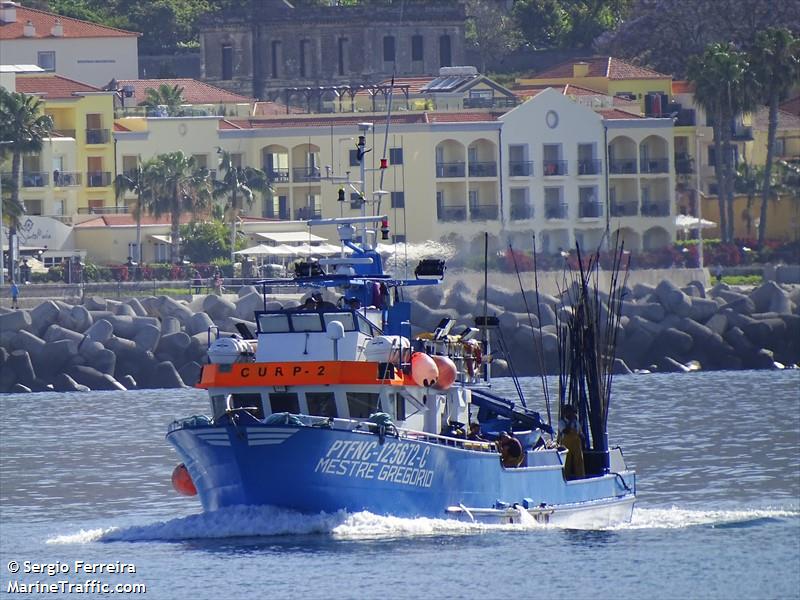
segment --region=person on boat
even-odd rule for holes
[[[306,311],[317,311],[318,309],[316,300],[311,296],[309,296],[301,307],[301,310]]]
[[[321,292],[317,291],[317,292],[312,293],[311,298],[315,304],[315,310],[321,311],[326,310],[336,310],[336,305],[331,302],[324,300],[323,296]]]
[[[583,453],[583,441],[579,430],[577,410],[572,405],[564,405],[561,410],[562,415],[561,424],[561,430],[558,441],[568,452],[564,464],[564,477],[568,480],[581,479],[585,477],[585,469]]]
[[[501,456],[501,462],[504,467],[509,468],[519,467],[522,463],[524,459],[524,455],[522,446],[518,439],[510,435],[503,430],[499,435],[496,443]]]
[[[481,435],[479,423],[473,421],[470,425],[470,430],[467,438],[472,441],[479,441],[484,442],[489,441]]]

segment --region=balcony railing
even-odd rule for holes
[[[437,220],[444,222],[457,222],[466,220],[466,206],[450,205],[441,205],[437,207]]]
[[[636,159],[609,159],[609,172],[612,174],[637,174],[637,163]]]
[[[561,160],[543,160],[543,172],[544,176],[562,176],[567,174],[567,161]]]
[[[86,144],[105,144],[109,142],[109,129],[86,129]]]
[[[54,171],[53,176],[53,182],[56,187],[67,187],[80,186],[82,182],[82,173],[65,171],[64,172]]]
[[[53,129],[52,137],[59,137],[70,138],[75,139],[76,135],[76,129],[63,129],[59,128],[54,130]]]
[[[262,214],[263,218],[269,218],[283,220],[290,220],[291,216],[288,210],[280,210],[276,211],[272,210],[267,210]]]
[[[669,202],[650,202],[642,204],[642,215],[649,217],[664,217],[669,216],[670,213]]]
[[[498,220],[499,210],[498,205],[470,205],[470,220],[475,221],[479,221]]]
[[[753,141],[753,131],[752,127],[740,125],[736,124],[732,129],[731,137],[732,141]]]
[[[638,216],[638,203],[635,201],[629,201],[631,202],[611,203],[611,216],[615,217]]]
[[[677,174],[690,174],[694,173],[693,160],[691,157],[675,157],[675,169]]]
[[[317,167],[297,167],[292,169],[292,177],[295,182],[299,182],[320,181],[320,169]]]
[[[45,172],[23,172],[22,179],[22,186],[28,188],[37,188],[46,187],[49,183],[49,174]]]
[[[295,210],[295,219],[298,220],[317,219],[322,217],[321,209],[313,207],[301,207]]]
[[[654,159],[642,160],[640,168],[642,173],[654,174],[665,173],[669,173],[669,160],[666,158]]]
[[[442,163],[436,162],[436,177],[438,178],[465,177],[465,162],[458,162]]]
[[[566,219],[568,214],[568,207],[566,203],[546,203],[545,208],[545,218],[549,220],[558,219]]]
[[[578,162],[578,175],[596,175],[600,174],[602,170],[601,161],[598,159],[579,159]]]
[[[510,209],[510,216],[511,220],[524,220],[533,218],[534,214],[533,207],[527,203],[522,202],[518,203],[512,203]]]
[[[510,98],[506,97],[484,98],[479,98],[464,98],[463,102],[463,106],[465,109],[470,108],[512,108],[518,104],[518,100],[514,97]]]
[[[92,207],[78,207],[78,214],[128,214],[129,210],[127,206],[121,205],[123,206],[114,206]]]
[[[509,176],[518,177],[533,176],[533,161],[509,161]]]
[[[111,172],[91,172],[87,172],[87,187],[105,187],[111,185]]]
[[[468,171],[470,177],[497,177],[497,166],[496,162],[492,161],[490,162],[470,162]]]
[[[267,176],[268,181],[272,183],[279,182],[289,182],[289,169],[267,169],[266,167],[263,169]]]
[[[600,218],[603,214],[603,205],[598,202],[581,202],[579,205],[579,218]]]

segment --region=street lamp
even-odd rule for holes
[[[702,219],[702,203],[705,196],[701,189],[700,162],[700,139],[704,137],[704,134],[695,132],[696,141],[695,165],[696,175],[697,210],[698,226],[698,259],[700,268],[704,269],[704,249]]]

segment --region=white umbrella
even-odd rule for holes
[[[241,250],[235,252],[235,254],[248,255],[252,256],[259,255],[275,255],[275,247],[270,246],[263,244],[259,244],[259,245]]]
[[[675,222],[676,226],[687,231],[690,229],[704,229],[716,227],[717,223],[689,215],[676,215]]]

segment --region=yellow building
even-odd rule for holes
[[[15,91],[42,98],[45,112],[54,120],[54,134],[45,142],[41,153],[23,156],[23,173],[21,195],[29,215],[55,216],[69,223],[73,215],[114,205],[113,179],[115,171],[113,137],[111,133],[113,126],[113,92],[104,92],[93,86],[50,73],[17,74],[15,82]],[[6,160],[4,171],[10,171],[10,159]]]

